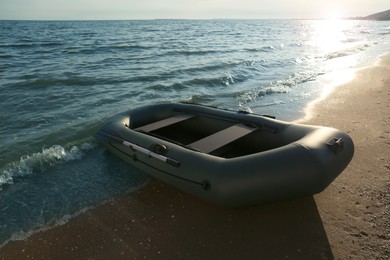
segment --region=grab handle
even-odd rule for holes
[[[168,164],[173,166],[178,167],[182,164],[181,163],[173,159],[167,157],[163,155],[156,153],[138,145],[132,143],[125,140],[123,140],[122,144],[134,150],[135,151],[137,151],[146,155],[150,158],[154,158],[158,160],[162,161]]]

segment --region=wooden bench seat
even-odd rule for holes
[[[151,132],[158,129],[171,125],[175,124],[188,119],[192,118],[196,115],[184,114],[178,114],[178,115],[171,117],[158,121],[139,127],[134,129],[134,130],[144,132]]]
[[[215,133],[211,135],[201,139],[188,145],[190,148],[201,151],[206,153],[210,153],[236,140],[256,130],[258,128],[254,126],[250,126],[242,124],[236,124],[232,126]]]

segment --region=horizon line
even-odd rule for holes
[[[106,18],[94,19],[61,19],[63,18],[55,19],[15,19],[6,19],[0,18],[0,21],[43,21],[41,22],[50,21],[144,21],[167,20],[187,20],[192,21],[190,20],[196,21],[196,20],[200,21],[205,20],[203,21],[210,20],[337,20],[369,20],[364,16],[362,17],[343,17],[335,19],[325,18],[327,17],[319,18],[137,18],[139,19],[128,18],[118,19],[114,18],[104,19]]]

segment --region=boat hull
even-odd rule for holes
[[[119,114],[109,119],[106,125],[95,134],[96,139],[114,154],[143,171],[181,190],[225,207],[239,207],[315,194],[324,190],[344,169],[353,157],[354,149],[352,139],[346,134],[334,128],[302,125],[284,122],[258,115],[219,109],[191,104],[169,103],[143,107]],[[172,118],[181,122],[164,122],[162,127],[150,125]],[[186,119],[178,118],[184,114],[191,117]],[[233,140],[217,140],[221,137]],[[242,133],[229,134],[241,131]]]

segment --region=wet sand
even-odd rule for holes
[[[0,259],[334,259],[389,259],[390,252],[390,55],[386,55],[376,65],[360,70],[353,81],[338,87],[330,96],[312,106],[304,123],[335,127],[350,134],[355,144],[355,156],[345,171],[322,193],[312,196],[236,210],[220,208],[177,190],[156,180],[151,181],[147,186],[135,192],[86,212],[65,224],[33,235],[26,240],[11,242],[0,249]]]

